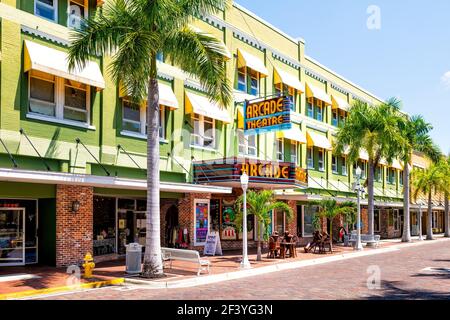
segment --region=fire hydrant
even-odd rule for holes
[[[92,253],[87,253],[84,258],[84,262],[82,266],[83,266],[84,270],[84,278],[91,278],[92,276],[93,271],[95,267],[95,263],[93,262],[93,258],[91,254]]]

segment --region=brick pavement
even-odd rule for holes
[[[450,268],[450,241],[434,241],[418,246],[411,246],[402,248],[398,251],[362,257],[341,261],[241,279],[222,282],[217,284],[184,289],[164,289],[150,290],[143,287],[131,285],[120,288],[114,287],[45,298],[50,299],[149,299],[153,300],[162,299],[193,300],[206,298],[217,300],[228,299],[245,300],[249,299],[264,300],[289,299],[450,299],[450,274],[446,272],[435,273],[421,270],[428,267]],[[374,290],[367,289],[367,280],[369,275],[367,271],[369,266],[379,266],[381,273],[381,288]]]

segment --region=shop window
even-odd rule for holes
[[[400,218],[399,211],[398,209],[394,209],[393,212],[394,225],[394,229],[395,231],[399,231],[400,229]]]
[[[131,210],[135,210],[136,208],[136,203],[134,199],[118,199],[118,209]]]
[[[325,171],[325,167],[324,154],[324,149],[320,148],[318,150],[318,167],[319,171]]]
[[[314,152],[313,147],[308,147],[307,150],[307,168],[310,169],[314,169]]]
[[[278,232],[279,235],[283,235],[286,229],[285,226],[285,213],[282,211],[275,210],[273,214],[274,217],[273,222],[273,226],[272,231],[275,232],[275,231]]]
[[[239,150],[239,154],[242,155],[257,157],[256,135],[252,135],[246,136],[245,137],[244,130],[238,130]]]
[[[191,136],[191,141],[192,145],[201,147],[210,148],[216,148],[215,137],[215,120],[211,118],[196,114],[192,114],[193,128],[194,131]]]
[[[93,244],[93,248],[94,256],[98,256],[116,253],[116,198],[94,197],[93,208],[93,233],[94,237]]]
[[[333,109],[332,112],[332,125],[336,127],[338,127],[338,109]]]
[[[70,0],[69,3],[68,25],[69,28],[80,29],[81,27],[81,23],[82,19],[87,18],[87,12],[88,10],[87,1],[83,0]]]
[[[346,157],[341,157],[341,172],[343,176],[347,176],[348,175],[347,168],[347,161]]]
[[[246,68],[241,68],[239,69],[238,70],[238,83],[237,88],[238,90],[243,92],[247,92],[247,83]]]
[[[334,154],[332,157],[332,171],[334,174],[338,174],[339,173],[338,170],[338,159]]]
[[[57,7],[58,1],[56,0],[35,0],[34,3],[34,9],[35,15],[51,21],[57,21]]]
[[[282,137],[281,139],[277,139],[276,144],[276,148],[277,160],[280,161],[284,161],[284,140]]]
[[[291,158],[291,162],[295,164],[297,164],[298,154],[298,146],[297,142],[293,141],[291,141],[290,148],[291,148],[290,152]]]
[[[29,72],[29,113],[32,114],[63,120],[67,120],[73,123],[90,123],[90,86],[74,81],[57,77],[38,71],[33,70]]]
[[[303,215],[303,225],[302,236],[305,237],[312,236],[315,230],[313,223],[314,217],[319,211],[320,210],[319,206],[312,206],[306,205],[304,206]]]

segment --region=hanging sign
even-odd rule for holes
[[[206,240],[206,242],[204,248],[204,255],[214,256],[217,255],[222,255],[222,251],[219,233],[214,231],[215,232],[208,233]]]
[[[286,130],[291,129],[292,125],[291,120],[291,101],[286,97],[277,97],[266,100],[257,102],[251,102],[247,101],[244,105],[244,131],[246,135],[259,134],[274,131]]]

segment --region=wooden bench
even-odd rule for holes
[[[373,235],[375,236],[369,235],[361,234],[361,243],[369,244],[373,244],[376,247],[378,247],[380,240],[380,235]],[[350,242],[354,245],[356,244],[357,240],[357,234],[351,234],[351,236],[349,242]]]
[[[162,257],[164,262],[170,261],[170,268],[172,268],[172,261],[174,260],[185,261],[195,263],[197,263],[199,266],[197,274],[199,276],[202,271],[206,271],[210,274],[210,261],[205,259],[201,259],[198,251],[192,250],[188,250],[168,248],[161,248],[162,252]]]

